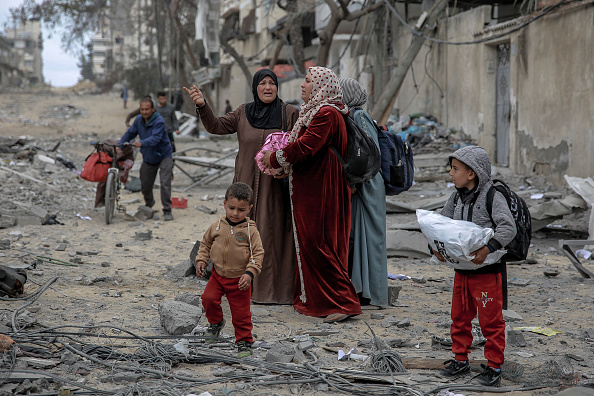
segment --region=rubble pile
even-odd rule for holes
[[[0,205],[0,228],[33,224],[37,225],[46,224],[59,224],[61,218],[75,214],[81,210],[92,207],[87,197],[92,197],[95,185],[80,179],[78,169],[82,168],[83,158],[76,158],[76,164],[62,153],[59,147],[63,140],[46,139],[18,138],[0,138],[0,191],[2,198]],[[80,139],[68,139],[76,141]]]
[[[429,114],[423,113],[403,114],[398,121],[389,121],[388,126],[392,132],[399,135],[412,146],[415,155],[430,153],[447,152],[451,152],[463,146],[474,144],[471,138],[466,134],[462,130],[458,131],[452,128],[448,128],[438,122],[437,118]]]

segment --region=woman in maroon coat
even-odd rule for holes
[[[346,150],[347,136],[343,115],[349,111],[342,101],[342,93],[336,75],[329,69],[321,67],[311,67],[301,87],[304,103],[301,107],[298,120],[292,130],[287,147],[283,150],[265,153],[263,163],[270,169],[283,169],[288,172],[297,254],[297,264],[294,307],[300,313],[311,316],[325,316],[325,322],[337,322],[362,312],[357,295],[348,275],[348,252],[350,228],[350,188],[346,180],[343,167],[329,147],[334,146],[344,157]]]

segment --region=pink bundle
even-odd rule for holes
[[[265,174],[270,175],[274,175],[279,173],[282,170],[280,169],[272,171],[266,168],[264,164],[261,161],[263,155],[263,151],[267,150],[270,151],[275,151],[283,149],[288,145],[289,132],[274,132],[267,137],[260,151],[256,154],[255,159],[258,166],[261,171]]]

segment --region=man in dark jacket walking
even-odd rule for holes
[[[140,169],[141,189],[146,206],[152,207],[155,203],[153,195],[153,188],[157,173],[160,173],[160,192],[165,221],[173,220],[171,209],[171,188],[173,161],[172,154],[172,147],[165,126],[164,121],[160,114],[156,112],[152,100],[143,98],[140,103],[140,111],[141,117],[136,117],[134,122],[122,137],[118,143],[132,141],[137,135],[139,139],[132,144],[139,148],[143,156],[143,162]]]

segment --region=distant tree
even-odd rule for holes
[[[79,68],[82,79],[86,80],[95,81],[95,77],[93,72],[92,49],[92,42],[89,42],[86,46],[86,53],[81,53],[79,59],[79,63],[77,63],[77,67]]]

